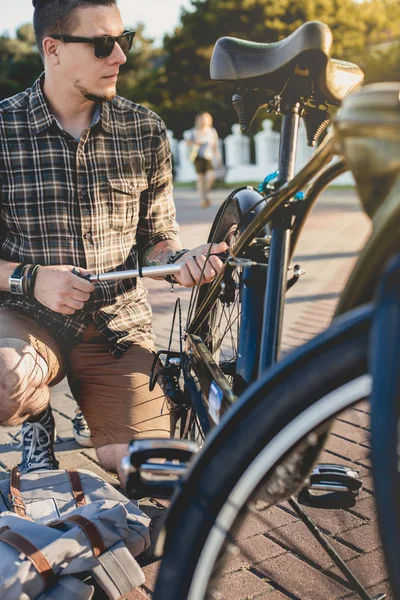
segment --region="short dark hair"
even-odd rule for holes
[[[117,0],[33,0],[33,4],[35,8],[34,12],[33,21],[36,43],[43,60],[44,57],[42,42],[45,37],[54,33],[65,34],[71,34],[78,24],[78,19],[76,13],[77,9],[92,6],[112,6],[117,4]]]

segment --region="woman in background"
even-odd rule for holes
[[[195,119],[195,125],[191,132],[191,137],[186,141],[191,148],[190,159],[194,164],[197,175],[197,188],[200,197],[201,207],[204,208],[211,206],[211,202],[209,193],[215,181],[216,176],[215,167],[222,165],[222,158],[219,150],[218,141],[218,135],[213,125],[213,121],[212,117],[209,113],[204,112],[197,115]]]

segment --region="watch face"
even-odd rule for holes
[[[23,294],[22,285],[22,280],[19,280],[15,281],[11,281],[10,284],[10,292],[13,294],[19,294],[19,295]]]

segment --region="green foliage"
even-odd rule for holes
[[[163,49],[153,47],[155,41],[145,36],[143,24],[139,24],[132,29],[136,29],[136,34],[133,47],[131,51],[128,55],[127,62],[121,69],[118,85],[118,93],[122,96],[130,99],[135,102],[151,108],[161,103],[163,98],[158,94],[159,70],[159,66],[163,61]]]
[[[136,27],[137,35],[127,62],[121,70],[118,91],[121,95],[151,108],[161,115],[177,137],[192,126],[196,113],[206,110],[213,115],[218,132],[223,137],[230,133],[231,127],[237,120],[231,101],[234,86],[210,81],[209,64],[216,40],[224,35],[259,42],[275,42],[287,36],[307,20],[317,20],[327,23],[332,30],[334,41],[333,56],[359,64],[365,70],[367,82],[400,79],[400,0],[279,0],[192,0],[191,10],[182,10],[180,23],[173,34],[165,37],[162,49],[155,47],[152,39],[147,38],[142,23]],[[0,97],[7,97],[29,87],[43,69],[40,57],[35,46],[32,26],[28,24],[19,28],[15,39],[4,36],[0,37]],[[257,125],[265,115],[260,114]]]
[[[174,132],[178,135],[191,126],[196,113],[205,110],[213,114],[219,134],[226,137],[237,117],[230,103],[234,86],[212,82],[209,77],[209,64],[215,42],[219,37],[230,36],[260,42],[275,42],[287,36],[307,20],[317,20],[327,23],[332,30],[334,40],[333,57],[359,63],[366,69],[367,81],[398,78],[399,62],[395,60],[390,46],[385,57],[386,68],[379,73],[379,60],[370,57],[368,46],[400,38],[400,3],[396,0],[366,0],[359,2],[352,0],[255,0],[192,0],[193,11],[182,11],[181,23],[173,35],[165,37],[164,44],[166,59],[160,74],[160,88],[158,92],[162,98],[161,102],[156,99],[154,108],[160,113]]]
[[[20,92],[31,86],[32,82],[39,76],[43,69],[42,61],[35,45],[33,29],[32,25],[28,24],[20,27],[17,32],[16,39],[5,36],[0,36],[0,98],[8,97]]]

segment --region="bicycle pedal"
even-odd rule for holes
[[[187,470],[187,463],[198,450],[198,444],[189,440],[161,439],[150,439],[136,440],[131,443],[128,449],[128,456],[124,457],[121,463],[121,467],[126,480],[125,487],[129,497],[137,497],[150,496],[162,498],[170,498],[179,482]]]
[[[306,488],[309,492],[317,491],[326,492],[338,492],[357,496],[362,488],[362,483],[357,470],[342,465],[332,464],[319,464],[314,468],[309,477],[309,482]]]

